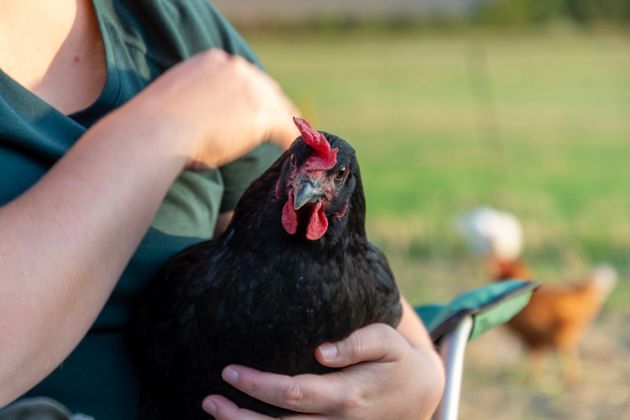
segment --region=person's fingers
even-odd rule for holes
[[[291,117],[283,118],[283,119],[273,126],[271,131],[267,136],[272,142],[280,147],[284,150],[288,149],[292,143],[300,134]],[[295,109],[294,112],[287,113],[287,115],[300,115]]]
[[[257,399],[282,408],[301,413],[316,413],[340,411],[345,407],[354,403],[360,397],[351,389],[344,389],[335,374],[323,375],[305,374],[294,376],[289,376],[263,372],[243,366],[232,365],[225,368],[223,372],[223,379],[231,385],[245,393]]]
[[[301,115],[299,111],[291,101],[282,91],[278,85],[273,91],[277,99],[277,105],[269,109],[271,123],[269,124],[270,130],[265,137],[284,149],[287,149],[296,138],[300,136],[300,133],[293,121],[293,117]]]
[[[292,117],[301,115],[299,111],[293,103],[287,96],[279,84],[270,75],[259,69],[252,66],[250,70],[255,74],[260,89],[259,96],[264,99],[263,110],[263,126],[265,127],[264,138],[269,140],[284,149],[288,148],[293,141],[300,135],[299,130],[294,125]]]
[[[335,343],[325,343],[319,346],[315,352],[316,359],[322,364],[329,367],[335,367],[340,368],[364,362],[376,361],[387,362],[394,361],[400,357],[404,345],[408,345],[402,336],[389,326],[384,324],[371,324],[354,332],[349,336],[343,340]]]
[[[202,406],[203,410],[210,414],[217,420],[268,420],[272,418],[259,414],[249,410],[240,408],[230,400],[220,395],[211,395],[203,399]]]
[[[221,50],[210,50],[211,59],[215,63],[227,61],[233,68],[233,73],[239,74],[251,83],[253,103],[257,103],[262,113],[262,128],[266,131],[259,133],[263,135],[259,140],[268,139],[285,149],[299,136],[299,132],[293,123],[292,116],[299,114],[295,106],[285,94],[279,84],[269,75],[240,56],[230,55]]]
[[[212,395],[207,397],[203,401],[202,406],[205,411],[213,416],[217,420],[230,420],[234,419],[241,420],[268,420],[272,418],[246,409],[240,408],[228,399],[219,395]],[[291,415],[279,417],[280,420],[327,420],[324,416],[319,415],[299,414]]]

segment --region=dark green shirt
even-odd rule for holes
[[[34,184],[77,140],[95,121],[126,102],[173,64],[213,46],[258,62],[240,35],[204,0],[93,0],[106,52],[107,76],[104,88],[98,99],[86,109],[71,115],[64,115],[24,88],[0,70],[0,205],[8,203]],[[124,272],[106,305],[88,335],[62,365],[28,394],[52,396],[70,408],[102,419],[135,419],[138,393],[137,381],[124,334],[135,299],[145,284],[165,260],[186,246],[211,237],[218,213],[233,209],[240,195],[249,184],[279,153],[273,146],[261,146],[246,156],[222,168],[196,172],[186,171],[176,181],[162,204],[152,225]]]

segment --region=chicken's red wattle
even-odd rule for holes
[[[318,240],[326,233],[328,226],[328,221],[325,214],[322,203],[320,202],[311,207],[312,212],[308,220],[308,224],[306,228],[306,238],[310,240]],[[286,232],[291,235],[295,234],[297,232],[298,224],[298,217],[297,212],[294,208],[294,198],[293,193],[291,190],[288,195],[288,199],[283,208],[282,215],[282,224]]]
[[[288,195],[288,199],[283,208],[282,213],[282,224],[284,228],[287,233],[292,235],[296,233],[297,229],[298,222],[297,217],[297,213],[294,209],[294,199],[293,192],[289,191]]]
[[[321,202],[318,202],[313,209],[306,231],[306,238],[310,240],[317,240],[323,236],[326,232],[328,226],[328,222]]]

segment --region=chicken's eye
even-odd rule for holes
[[[297,167],[297,163],[295,155],[291,155],[290,160],[290,165],[294,168],[296,168]]]
[[[344,181],[346,177],[347,172],[347,168],[346,166],[342,166],[338,171],[335,176],[335,181],[340,182]]]

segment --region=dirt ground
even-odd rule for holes
[[[461,412],[460,419],[571,419],[575,420],[614,419],[630,419],[630,331],[627,326],[630,321],[630,315],[604,312],[587,331],[580,347],[580,354],[584,375],[577,384],[567,385],[561,380],[559,360],[550,360],[544,373],[539,377],[532,377],[530,366],[517,340],[504,328],[489,332],[470,345],[466,354],[464,387],[462,391]]]

